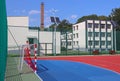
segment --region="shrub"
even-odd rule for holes
[[[99,50],[94,50],[93,53],[94,55],[98,55],[99,54]]]
[[[115,54],[115,50],[111,50],[110,49],[109,54]]]
[[[65,47],[61,47],[61,51],[66,51],[67,49]]]

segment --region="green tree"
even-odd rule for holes
[[[91,14],[93,15],[84,16],[78,19],[77,22],[77,23],[82,22],[89,19],[90,20],[94,20],[92,19],[97,20],[98,20],[98,16],[95,14]]]
[[[52,31],[54,30],[55,26],[55,24],[51,24],[49,27],[49,30]]]
[[[98,16],[98,19],[101,20],[110,20],[110,18],[106,16],[102,15],[103,16]]]
[[[91,14],[93,15],[84,16],[78,19],[76,23],[82,22],[86,20],[110,20],[110,18],[106,16],[102,15],[103,16],[98,16],[95,14]]]
[[[67,20],[65,19],[61,21],[61,23],[57,26],[57,30],[61,31],[59,32],[70,31],[68,32],[72,31],[72,24]]]
[[[117,23],[117,25],[116,29],[120,31],[120,8],[114,8],[113,10],[112,8],[111,16],[110,14],[111,19]]]
[[[63,32],[67,31],[71,32],[72,30],[72,24],[67,20],[65,19],[61,21],[58,25],[56,29],[57,29],[57,31]],[[51,24],[53,25],[49,26],[50,30],[51,28],[54,29],[55,25],[56,24]]]

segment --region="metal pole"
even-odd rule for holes
[[[54,51],[54,28],[52,28],[52,52],[55,56]]]
[[[91,39],[91,29],[89,35],[90,33],[89,37],[90,35],[90,56],[91,54],[91,44],[92,46],[91,42],[92,44]]]
[[[7,20],[6,9],[5,0],[0,0],[0,81],[4,81],[5,73],[6,66],[7,56],[7,47],[8,49],[7,42],[7,33],[8,35],[7,31],[8,27],[7,26]]]
[[[40,28],[38,26],[38,56],[40,56],[40,47],[39,36],[39,32]]]
[[[73,28],[72,30],[72,51],[73,49]]]
[[[79,54],[79,44],[78,46],[78,56]]]
[[[114,35],[115,42],[114,40],[115,47],[115,51],[117,51],[116,46],[116,31],[114,27],[114,29],[115,35],[114,33],[115,37]]]
[[[55,26],[55,49],[54,47],[55,51],[55,57],[56,55],[56,23]]]
[[[66,32],[66,56],[67,54],[68,45],[67,36],[67,30]]]

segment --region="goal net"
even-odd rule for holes
[[[37,44],[26,44],[28,45],[24,45],[21,47],[22,49],[20,56],[19,65],[19,70],[22,74],[23,67],[24,69],[23,64],[26,63],[32,70],[32,71],[36,72],[37,70]]]

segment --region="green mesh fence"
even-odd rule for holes
[[[5,0],[0,0],[0,81],[4,81],[5,74],[6,64],[7,50],[7,23],[6,10]]]
[[[117,51],[120,51],[120,31],[117,31],[116,34],[116,45]]]

